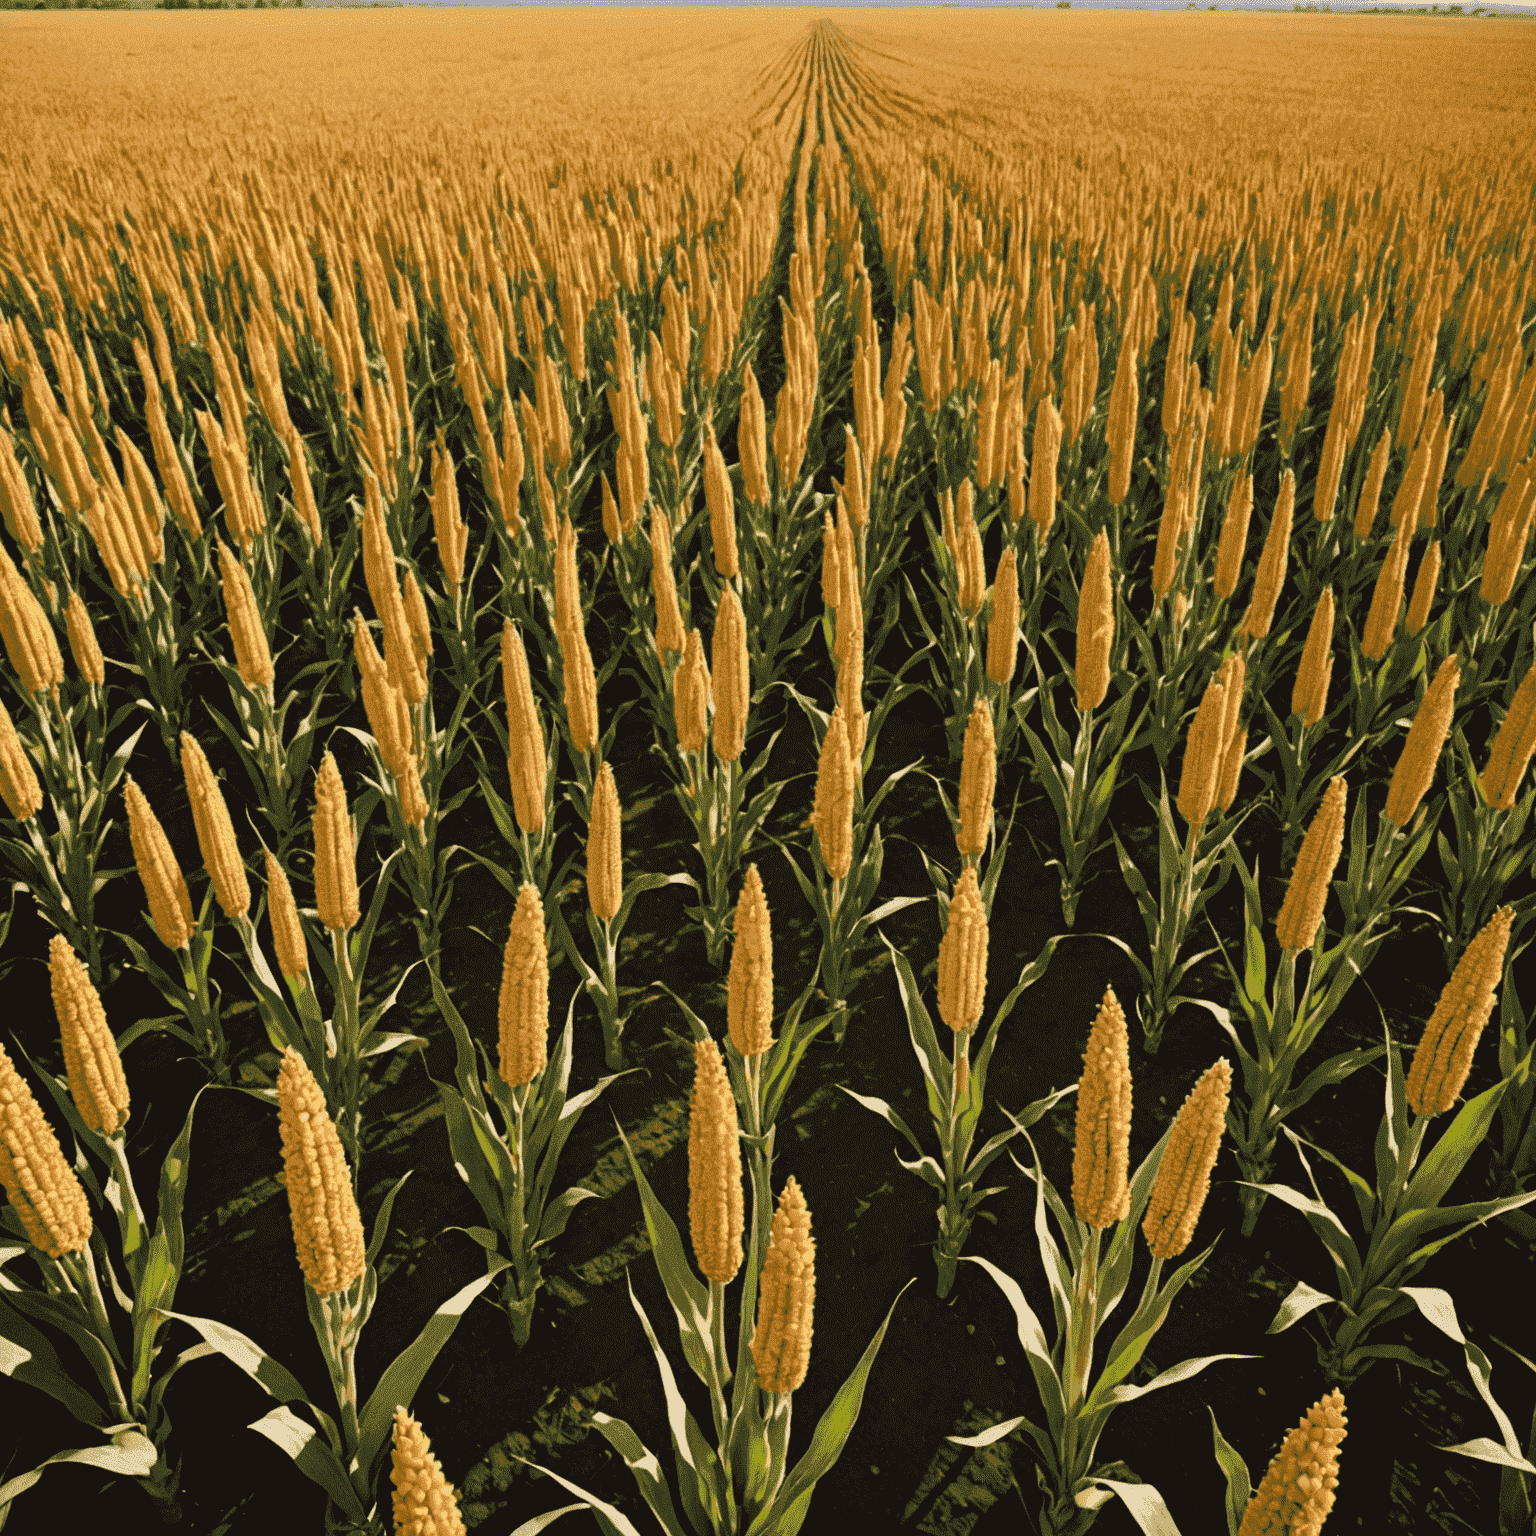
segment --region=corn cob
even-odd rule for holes
[[[1512,809],[1517,789],[1536,747],[1536,665],[1527,671],[1493,740],[1487,765],[1480,780],[1485,801],[1496,810]],[[4,758],[4,749],[0,746],[0,763]]]
[[[1438,581],[1441,567],[1441,546],[1438,540],[1428,545],[1418,567],[1406,618],[1406,631],[1411,636],[1416,636],[1426,624]]]
[[[1244,1512],[1237,1536],[1317,1536],[1335,1500],[1339,1444],[1346,1435],[1343,1394],[1335,1388],[1311,1407],[1298,1426],[1289,1433]]]
[[[730,1083],[718,1045],[712,1040],[695,1042],[696,1069],[690,1104],[689,1141],[689,1213],[692,1243],[700,1271],[711,1281],[723,1285],[733,1280],[743,1261],[741,1238],[744,1216],[738,1117]]]
[[[1222,1057],[1205,1072],[1184,1102],[1176,1118],[1158,1168],[1142,1229],[1153,1258],[1167,1260],[1187,1249],[1209,1190],[1210,1176],[1217,1157],[1226,1116],[1231,1082],[1230,1063]]]
[[[1179,812],[1193,829],[1201,826],[1215,801],[1224,748],[1223,734],[1226,710],[1226,690],[1218,676],[1208,684],[1188,733],[1177,801]]]
[[[992,593],[992,605],[987,632],[986,672],[989,682],[1005,686],[1014,676],[1020,633],[1020,623],[1017,561],[1014,546],[1008,545],[998,562]]]
[[[25,1080],[20,1076],[4,1047],[0,1044],[0,1184],[23,1225],[28,1241],[39,1251],[54,1259],[87,1247],[94,1224],[86,1195]]]
[[[772,942],[769,910],[756,863],[749,865],[736,910],[728,985],[728,1036],[739,1054],[746,1059],[763,1055],[773,1044],[772,1030],[773,1008]]]
[[[1073,1201],[1077,1219],[1094,1228],[1105,1228],[1124,1218],[1129,1210],[1128,1162],[1132,1093],[1126,1020],[1112,988],[1107,989],[1092,1027],[1079,1086],[1073,1178]]]
[[[504,690],[507,710],[509,751],[508,770],[514,810],[519,827],[527,834],[540,832],[545,820],[546,751],[541,718],[535,706],[525,649],[519,632],[509,618],[504,624],[501,650]]]
[[[722,762],[735,762],[743,751],[750,692],[750,674],[744,614],[734,588],[723,586],[718,603],[712,645],[712,700],[714,708],[713,744],[716,755]]]
[[[684,628],[672,566],[670,521],[660,507],[653,507],[650,537],[652,557],[652,584],[656,615],[655,642],[658,653],[664,661],[666,652],[681,652],[684,647]]]
[[[621,811],[611,766],[606,762],[601,765],[593,790],[587,849],[586,881],[589,900],[594,914],[602,920],[610,921],[617,915],[622,899],[621,840]]]
[[[162,943],[169,949],[176,949],[190,942],[195,926],[187,887],[163,829],[133,778],[128,776],[124,791],[135,862],[149,903],[152,922]]]
[[[199,743],[187,731],[181,734],[182,765],[198,843],[219,904],[231,920],[249,913],[250,891],[245,869],[238,848],[231,819],[221,791]]]
[[[125,1127],[129,1116],[129,1093],[117,1045],[107,1022],[102,1002],[86,968],[63,936],[55,934],[50,942],[49,958],[52,996],[58,1021],[71,1095],[84,1123],[103,1137],[115,1135]]]
[[[1362,654],[1372,661],[1382,660],[1391,645],[1401,609],[1404,581],[1411,530],[1400,524],[1376,582],[1361,644]]]
[[[964,868],[950,900],[947,928],[941,941],[938,960],[938,1002],[941,1020],[957,1033],[974,1029],[981,1017],[985,998],[988,937],[987,918],[974,866]]]
[[[1114,618],[1109,545],[1106,531],[1101,529],[1094,542],[1086,566],[1078,601],[1076,678],[1079,710],[1082,714],[1102,703],[1108,692],[1110,652],[1113,644]]]
[[[276,1084],[281,1137],[292,1226],[299,1264],[312,1291],[320,1298],[348,1290],[366,1271],[366,1255],[361,1221],[339,1135],[328,1113],[322,1091],[300,1054],[290,1046],[285,1048]]]
[[[392,1430],[391,1479],[393,1486],[393,1525],[396,1536],[465,1536],[466,1529],[453,1486],[445,1478],[438,1458],[430,1452],[430,1441],[403,1405],[396,1409]]]
[[[996,746],[990,709],[984,699],[978,699],[973,707],[965,732],[959,796],[959,828],[957,838],[958,851],[964,856],[980,856],[984,849],[991,824],[996,776]]]
[[[842,712],[839,705],[833,711],[820,750],[813,806],[812,821],[819,843],[824,867],[834,880],[842,879],[850,869],[852,857],[852,822],[855,774]]]
[[[1253,477],[1249,474],[1235,476],[1219,540],[1213,587],[1217,598],[1228,599],[1233,595],[1240,577],[1253,503]]]
[[[1450,980],[1446,983],[1421,1037],[1405,1086],[1406,1101],[1416,1114],[1429,1115],[1447,1112],[1460,1094],[1468,1076],[1476,1043],[1493,1010],[1496,989],[1501,979],[1515,909],[1507,905],[1499,908],[1481,931],[1469,943]]]
[[[317,777],[314,821],[316,907],[321,923],[335,933],[345,932],[357,924],[360,914],[356,877],[353,831],[339,770],[332,753],[327,750]]]
[[[711,425],[706,425],[704,447],[704,474],[706,501],[709,514],[715,569],[722,576],[731,580],[739,575],[739,569],[732,489],[726,467]]]
[[[499,1071],[510,1088],[528,1084],[543,1071],[546,1064],[548,1017],[548,958],[544,910],[537,888],[525,882],[520,889],[504,952],[499,1001]]]
[[[1287,469],[1282,478],[1276,506],[1255,577],[1254,594],[1244,627],[1250,639],[1263,639],[1268,635],[1284,577],[1294,514],[1295,475],[1292,469]]]
[[[219,546],[224,601],[239,674],[248,687],[271,687],[274,677],[273,663],[248,573],[240,562],[221,540]]]
[[[295,979],[308,974],[307,953],[302,925],[286,874],[269,849],[266,854],[268,892],[268,911],[280,970],[286,978]]]
[[[759,1386],[766,1392],[790,1393],[802,1384],[808,1369],[813,1326],[815,1284],[814,1275],[815,1242],[811,1235],[810,1214],[795,1178],[788,1177],[772,1222],[769,1244],[761,1274],[757,1319],[750,1346]]]
[[[99,646],[89,614],[78,592],[72,591],[67,609],[66,628],[71,652],[81,676],[90,684],[101,686],[105,681],[104,658]]]
[[[1449,730],[1454,709],[1454,694],[1459,678],[1459,658],[1453,653],[1442,661],[1417,710],[1392,778],[1383,814],[1399,829],[1407,826],[1432,781],[1440,753]]]
[[[20,823],[35,816],[42,806],[42,793],[30,760],[8,711],[0,702],[0,794],[11,814]]]
[[[1318,600],[1307,636],[1292,695],[1292,713],[1301,717],[1303,726],[1309,728],[1318,723],[1324,713],[1332,666],[1331,644],[1334,621],[1334,602],[1332,588],[1328,587]]]
[[[1343,776],[1332,776],[1318,810],[1304,838],[1276,924],[1277,937],[1282,949],[1298,951],[1311,948],[1320,926],[1332,876],[1342,851],[1345,820],[1346,784]]]

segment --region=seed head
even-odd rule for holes
[[[78,592],[72,590],[67,610],[66,627],[71,652],[81,676],[91,685],[100,686],[105,682],[104,658],[99,646],[89,614]]]
[[[1494,738],[1488,762],[1480,781],[1485,801],[1497,810],[1511,810],[1521,780],[1536,748],[1536,665],[1526,673]],[[3,781],[4,747],[0,744],[0,785]]]
[[[333,754],[327,751],[316,780],[316,809],[313,822],[315,853],[316,906],[321,922],[334,932],[345,932],[357,924],[360,914],[356,877],[353,832],[342,781]]]
[[[1243,759],[1246,752],[1247,732],[1245,728],[1233,739],[1224,756],[1218,792],[1218,803],[1223,814],[1227,813],[1234,802]]]
[[[274,675],[273,663],[249,575],[244,567],[223,542],[219,540],[219,553],[222,575],[223,594],[238,671],[246,685],[253,688],[272,686]]]
[[[712,1040],[695,1042],[696,1070],[690,1105],[689,1142],[689,1214],[693,1249],[701,1272],[714,1283],[730,1283],[740,1268],[743,1257],[741,1240],[744,1214],[738,1119],[735,1102],[719,1045]]]
[[[8,557],[4,554],[0,572],[0,638],[23,689],[33,695],[63,683],[63,664],[55,636],[39,602]]]
[[[1199,827],[1209,813],[1215,800],[1224,747],[1223,734],[1226,709],[1226,691],[1218,676],[1208,684],[1188,733],[1177,803],[1181,814],[1190,826]]]
[[[834,709],[820,749],[812,817],[825,868],[834,881],[846,876],[852,861],[852,822],[855,776],[842,710],[840,706]]]
[[[1292,695],[1292,713],[1301,717],[1303,726],[1309,728],[1318,723],[1324,713],[1332,665],[1331,645],[1334,620],[1334,604],[1332,588],[1328,587],[1319,598],[1307,636]]]
[[[1321,923],[1331,880],[1342,850],[1345,823],[1346,783],[1343,776],[1331,777],[1318,810],[1304,838],[1276,925],[1277,937],[1282,949],[1299,951],[1311,948]]]
[[[1005,686],[1013,677],[1019,640],[1019,599],[1016,552],[1010,544],[999,559],[992,594],[992,605],[987,634],[986,668],[988,681]]]
[[[564,693],[568,727],[573,749],[579,753],[590,752],[598,743],[596,676],[591,654],[577,606],[576,615],[559,635],[564,671]]]
[[[1249,474],[1235,476],[1220,536],[1213,585],[1217,598],[1228,599],[1233,595],[1240,577],[1253,503],[1253,477]]]
[[[322,1297],[348,1290],[366,1271],[366,1254],[361,1220],[338,1132],[327,1110],[323,1092],[300,1054],[290,1046],[285,1049],[277,1080],[279,1121],[292,1226],[300,1266],[314,1294]]]
[[[951,897],[947,926],[941,941],[938,960],[938,1002],[941,1020],[956,1032],[973,1030],[981,1018],[985,996],[988,937],[987,917],[974,866],[968,865],[962,872]]]
[[[978,699],[973,707],[965,732],[959,796],[959,828],[957,838],[958,851],[965,856],[980,856],[984,849],[991,824],[997,767],[995,740],[990,709],[984,699]]]
[[[152,922],[162,943],[169,949],[176,949],[189,943],[195,927],[188,890],[165,833],[131,775],[126,781],[124,794],[128,812],[130,835],[137,868],[149,903]]]
[[[1256,574],[1253,599],[1244,626],[1249,637],[1261,639],[1268,635],[1284,577],[1294,512],[1295,476],[1288,468],[1282,478],[1277,503]]]
[[[757,506],[767,506],[771,500],[766,472],[767,449],[765,411],[751,363],[743,364],[743,381],[738,428],[738,446],[743,479],[743,487],[749,501]]]
[[[758,1381],[763,1391],[790,1393],[802,1384],[808,1369],[813,1326],[815,1242],[811,1236],[811,1217],[797,1182],[792,1175],[787,1180],[776,1209],[761,1274],[757,1319],[750,1345]]]
[[[504,625],[502,641],[502,669],[508,721],[509,758],[508,767],[514,811],[519,827],[526,833],[539,833],[545,822],[546,749],[540,714],[535,706],[526,654],[520,634],[509,618]]]
[[[461,583],[467,548],[467,524],[461,514],[454,468],[445,440],[443,430],[439,426],[436,436],[433,461],[433,489],[430,498],[439,559],[449,590],[456,595]]]
[[[1429,544],[1422,557],[1418,568],[1406,619],[1407,634],[1416,636],[1425,626],[1433,600],[1441,567],[1441,545],[1438,540]]]
[[[705,434],[704,451],[704,475],[706,500],[709,516],[715,566],[718,573],[729,580],[735,578],[739,572],[732,488],[723,458],[711,427]]]
[[[437,1457],[430,1453],[430,1441],[404,1406],[397,1406],[392,1435],[391,1481],[393,1485],[393,1511],[395,1536],[465,1536],[466,1531],[453,1486],[446,1480]]]
[[[1335,1388],[1311,1407],[1298,1426],[1290,1432],[1244,1512],[1237,1536],[1318,1536],[1335,1499],[1339,1446],[1346,1433],[1343,1394]]]
[[[307,951],[302,927],[287,875],[269,850],[265,853],[268,888],[268,912],[273,932],[273,938],[281,972],[286,978],[295,979],[308,973]]]
[[[25,1080],[20,1076],[4,1048],[0,1044],[0,1184],[23,1225],[28,1241],[37,1249],[54,1259],[87,1247],[94,1224],[86,1195]]]
[[[718,604],[712,644],[713,744],[716,756],[723,762],[735,762],[743,751],[750,692],[750,673],[744,614],[737,593],[728,585],[723,587]]]
[[[182,765],[198,843],[219,904],[231,920],[249,913],[250,889],[229,813],[217,781],[199,743],[186,731],[181,736]]]
[[[1106,531],[1101,529],[1094,542],[1087,563],[1078,602],[1076,679],[1079,711],[1084,713],[1102,703],[1108,692],[1110,655],[1114,633],[1114,616],[1110,566],[1110,550]]]
[[[609,922],[617,915],[622,899],[621,838],[621,810],[611,766],[605,761],[601,766],[593,788],[587,855],[586,880],[589,901],[595,916]]]
[[[1454,708],[1454,695],[1459,677],[1459,658],[1453,653],[1442,661],[1417,710],[1392,778],[1383,814],[1399,829],[1407,827],[1432,781],[1439,756],[1451,724]]]
[[[1514,909],[1508,905],[1500,907],[1481,931],[1469,943],[1450,980],[1445,985],[1421,1037],[1405,1086],[1407,1103],[1418,1115],[1430,1115],[1447,1112],[1460,1094],[1468,1076],[1476,1043],[1491,1015],[1509,941]]]
[[[1112,988],[1108,988],[1092,1027],[1079,1086],[1073,1178],[1073,1202],[1078,1219],[1093,1227],[1104,1228],[1124,1218],[1129,1209],[1128,1162],[1132,1093],[1126,1020]]]
[[[769,910],[756,863],[748,867],[736,911],[728,986],[728,1034],[738,1053],[745,1059],[763,1055],[773,1044],[772,1032],[773,1005],[772,942]]]
[[[1210,1176],[1217,1157],[1227,1109],[1231,1082],[1230,1063],[1222,1057],[1206,1071],[1187,1097],[1173,1125],[1158,1168],[1142,1230],[1154,1258],[1173,1258],[1187,1249],[1209,1190]]]
[[[84,1123],[100,1135],[111,1137],[125,1127],[129,1112],[129,1094],[117,1045],[109,1027],[100,997],[85,967],[63,935],[52,936],[49,955],[52,994],[60,1031],[71,1095]]]
[[[42,804],[42,793],[31,763],[8,711],[0,703],[0,794],[11,814],[19,822],[24,822],[36,815]]]
[[[514,1088],[529,1084],[546,1066],[548,1019],[548,958],[544,909],[536,886],[525,882],[520,889],[505,948],[499,1003],[500,1054],[499,1069],[504,1082]]]
[[[688,634],[682,662],[674,674],[674,712],[680,751],[698,752],[703,750],[709,726],[708,709],[711,687],[709,671],[705,662],[700,631],[694,627]]]
[[[652,585],[656,616],[655,642],[658,653],[681,652],[684,646],[684,628],[672,565],[670,521],[660,507],[653,507],[650,538],[652,557]]]

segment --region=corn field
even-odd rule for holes
[[[453,10],[445,14],[7,17],[0,178],[0,975],[0,1528],[534,1534],[555,1521],[616,1536],[783,1536],[820,1531],[1259,1533],[1403,1530],[1536,1536],[1536,1331],[1525,1301],[1536,1261],[1536,928],[1536,263],[1529,23],[1137,13]]]

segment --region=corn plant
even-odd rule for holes
[[[888,1101],[840,1086],[849,1096],[883,1118],[907,1140],[918,1154],[916,1163],[896,1159],[943,1197],[937,1211],[940,1236],[934,1248],[938,1297],[943,1300],[952,1289],[958,1260],[976,1216],[995,1222],[993,1215],[978,1209],[983,1201],[1005,1187],[977,1188],[981,1176],[1015,1134],[1032,1125],[1072,1089],[1061,1089],[1023,1108],[1013,1119],[1015,1127],[990,1138],[972,1159],[969,1152],[983,1106],[987,1070],[1003,1024],[1023,992],[1043,976],[1059,938],[1052,938],[1034,960],[1024,967],[1018,983],[998,1007],[973,1069],[968,1060],[970,1030],[954,1030],[952,1060],[946,1062],[908,960],[887,941],[914,1049],[926,1083],[929,1107],[939,1137],[940,1159],[934,1159]],[[945,968],[941,950],[941,1014],[947,1002],[942,987]]]
[[[1320,1308],[1337,1305],[1343,1314],[1316,1339],[1318,1363],[1327,1378],[1347,1387],[1378,1359],[1392,1359],[1423,1369],[1434,1366],[1404,1345],[1365,1343],[1372,1331],[1418,1307],[1428,1320],[1462,1345],[1451,1297],[1444,1290],[1406,1285],[1443,1246],[1502,1211],[1517,1209],[1536,1198],[1536,1192],[1451,1206],[1440,1204],[1489,1130],[1510,1081],[1506,1078],[1466,1104],[1419,1165],[1431,1112],[1415,1112],[1410,1124],[1400,1051],[1383,1024],[1390,1054],[1383,1119],[1375,1141],[1376,1179],[1374,1187],[1325,1149],[1304,1140],[1287,1126],[1282,1128],[1296,1150],[1312,1189],[1311,1197],[1289,1185],[1267,1183],[1264,1190],[1302,1213],[1335,1262],[1337,1297],[1298,1281],[1266,1332],[1281,1333]],[[1326,1203],[1302,1147],[1310,1147],[1344,1173],[1356,1202],[1365,1241],[1365,1253],[1341,1216]],[[1529,1051],[1517,1069],[1522,1081],[1529,1072]],[[1456,1229],[1445,1236],[1430,1237],[1447,1226]],[[1469,1350],[1469,1369],[1476,1370]]]

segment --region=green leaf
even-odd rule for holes
[[[1278,1313],[1266,1330],[1267,1335],[1285,1331],[1308,1313],[1324,1305],[1334,1302],[1335,1298],[1312,1287],[1303,1281],[1299,1281],[1282,1304]]]
[[[551,1469],[542,1467],[514,1453],[515,1458],[585,1499],[605,1536],[642,1536],[636,1527],[616,1508],[576,1485]],[[620,1448],[608,1432],[608,1426],[618,1425],[627,1432],[628,1426],[601,1413],[593,1413],[593,1424]],[[525,1536],[540,1528],[532,1522],[526,1522],[512,1536]],[[674,1513],[672,1523],[667,1526],[668,1536],[688,1536],[676,1523]],[[629,1431],[642,1459],[654,1460],[640,1441]]]
[[[1485,1136],[1508,1085],[1507,1080],[1498,1083],[1464,1105],[1423,1162],[1408,1186],[1399,1208],[1402,1213],[1438,1205]]]
[[[268,1439],[291,1458],[297,1468],[312,1481],[324,1489],[333,1501],[355,1521],[362,1522],[367,1518],[353,1486],[337,1454],[315,1429],[285,1406],[281,1405],[247,1427]]]
[[[372,1233],[366,1254],[366,1261],[370,1266],[374,1263],[381,1249],[386,1236],[390,1217],[395,1199],[406,1180],[414,1170],[408,1169],[387,1193],[376,1216]]]
[[[1179,1536],[1178,1529],[1162,1497],[1155,1488],[1147,1484],[1133,1484],[1096,1477],[1090,1479],[1090,1483],[1111,1488],[1122,1500],[1141,1530],[1148,1536]]]
[[[0,1487],[0,1510],[35,1484],[47,1466],[65,1463],[82,1464],[126,1476],[146,1477],[156,1464],[158,1454],[152,1441],[136,1430],[128,1429],[115,1435],[111,1444],[61,1452],[50,1457],[36,1468],[12,1479]]]
[[[1250,1500],[1252,1489],[1247,1467],[1241,1456],[1224,1438],[1215,1419],[1214,1411],[1207,1405],[1212,1423],[1215,1456],[1226,1480],[1226,1509],[1228,1536],[1238,1536],[1239,1525]]]
[[[281,1402],[299,1401],[311,1406],[304,1390],[290,1372],[244,1334],[218,1321],[161,1308],[157,1309],[162,1316],[185,1322],[201,1335],[205,1341]]]
[[[105,1422],[105,1410],[69,1375],[47,1337],[33,1328],[0,1297],[0,1373],[45,1392],[56,1399],[84,1424],[97,1429]]]

